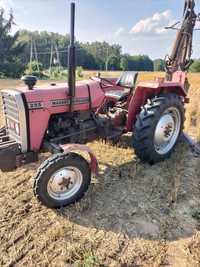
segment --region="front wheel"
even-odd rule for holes
[[[151,164],[159,162],[169,157],[175,146],[183,129],[184,119],[185,119],[184,112],[184,108],[182,100],[179,95],[173,94],[164,94],[159,97],[156,97],[148,101],[148,102],[143,108],[137,119],[136,123],[133,130],[133,145],[136,153],[140,158],[142,160],[150,163]]]
[[[52,157],[43,163],[39,169],[34,181],[34,193],[37,198],[41,203],[50,208],[60,208],[74,203],[81,199],[88,188],[90,184],[91,180],[91,171],[88,162],[84,158],[79,155],[74,153],[68,154],[59,154]]]

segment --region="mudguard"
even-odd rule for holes
[[[92,173],[97,174],[98,174],[98,162],[94,154],[91,149],[87,146],[86,145],[74,144],[65,144],[67,145],[62,145],[60,146],[64,152],[65,153],[69,153],[73,151],[73,152],[80,151],[86,152],[90,157],[90,166]]]

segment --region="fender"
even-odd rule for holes
[[[126,127],[126,129],[128,132],[133,130],[133,125],[135,124],[137,117],[141,110],[141,107],[145,105],[147,102],[147,100],[151,98],[159,95],[163,93],[173,93],[182,96],[184,103],[188,103],[188,99],[186,98],[187,94],[185,90],[182,82],[168,82],[161,78],[160,80],[159,77],[156,81],[152,82],[140,82],[137,86],[131,99],[129,105],[128,113],[128,117]]]
[[[89,162],[92,173],[96,174],[97,176],[98,172],[98,163],[97,159],[92,151],[89,147],[85,145],[75,144],[67,144],[65,145],[60,145],[60,146],[62,149],[64,153],[69,153],[73,151],[73,152],[80,151],[86,152],[90,157],[90,162]]]

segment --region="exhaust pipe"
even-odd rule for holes
[[[71,12],[70,17],[71,15],[70,24],[70,44],[68,48],[68,82],[70,101],[70,110],[73,111],[73,101],[75,96],[76,78],[76,57],[75,38],[75,4],[73,1],[71,4]]]

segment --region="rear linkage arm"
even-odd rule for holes
[[[194,152],[197,157],[200,157],[200,146],[197,144],[198,143],[194,141],[188,134],[184,133],[183,132],[182,139],[188,146],[189,144],[189,146],[193,152]]]

